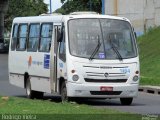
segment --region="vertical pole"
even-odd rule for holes
[[[114,0],[114,15],[117,16],[118,16],[118,0]]]
[[[0,43],[3,43],[4,41],[4,12],[1,11],[0,14]]]
[[[105,12],[105,0],[102,0],[102,13],[104,16]]]
[[[90,11],[92,11],[92,1],[90,0]]]
[[[52,14],[52,1],[50,0],[50,14]]]

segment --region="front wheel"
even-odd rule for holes
[[[61,86],[61,98],[62,102],[68,102],[69,101],[69,97],[67,95],[67,90],[65,82],[63,82]]]
[[[120,98],[121,104],[124,105],[131,105],[133,100],[133,98]]]

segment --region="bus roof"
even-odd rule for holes
[[[58,22],[62,21],[63,16],[61,15],[56,15],[52,16],[39,16],[25,17],[18,17],[13,20],[13,23],[25,23],[34,22],[32,23],[41,22]]]
[[[127,19],[128,18],[115,16],[107,15],[93,14],[81,14],[79,15],[69,15],[65,16],[71,19],[72,17],[72,19],[77,18],[100,18],[113,19],[121,20],[130,21]]]
[[[124,20],[129,22],[129,20],[127,18],[123,17],[112,16],[108,15],[92,14],[76,14],[78,15],[74,14],[75,15],[70,14],[72,15],[46,15],[40,16],[24,17],[18,17],[13,20],[13,23],[26,23],[33,22],[31,23],[42,22],[62,22],[62,20],[67,19],[67,20],[71,19],[86,18],[104,18],[111,19]]]

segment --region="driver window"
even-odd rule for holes
[[[66,60],[66,49],[65,38],[64,29],[63,32],[63,36],[61,44],[60,42],[59,53],[59,57],[64,63]]]

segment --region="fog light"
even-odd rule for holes
[[[78,81],[79,77],[78,75],[73,75],[72,79],[74,80],[72,81]]]
[[[134,76],[133,79],[134,83],[135,82],[139,80],[139,77],[138,76]]]

